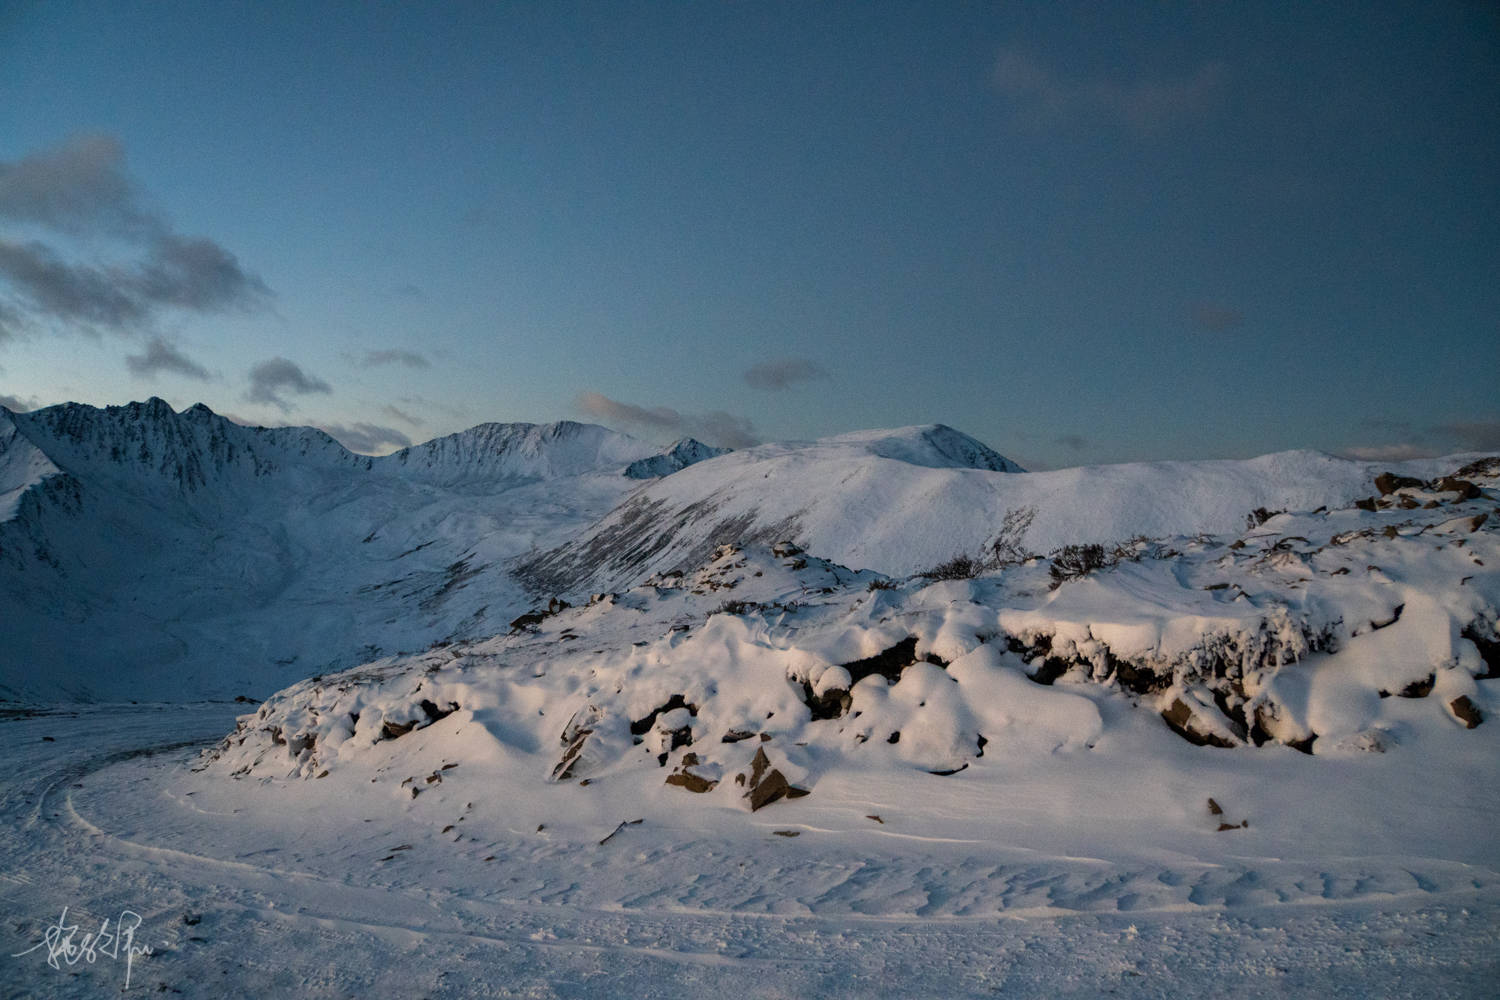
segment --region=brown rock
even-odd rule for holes
[[[807,794],[806,790],[793,788],[780,771],[772,766],[762,747],[758,748],[751,765],[751,770],[748,781],[743,773],[736,776],[736,784],[748,787],[745,796],[753,812],[784,797],[793,798]]]
[[[1469,729],[1473,729],[1480,725],[1484,717],[1478,706],[1466,695],[1462,695],[1450,701],[1448,706],[1453,715]]]
[[[1170,705],[1161,714],[1163,719],[1172,730],[1194,745],[1232,748],[1238,744],[1223,737],[1204,724],[1192,707],[1181,697],[1175,697]]]
[[[1477,485],[1470,481],[1451,476],[1446,476],[1439,480],[1436,487],[1437,492],[1444,493],[1454,492],[1458,494],[1457,501],[1464,501],[1474,499],[1480,496],[1480,491]]]
[[[1400,476],[1387,472],[1376,477],[1374,481],[1377,488],[1383,497],[1404,488],[1420,488],[1425,485],[1421,480],[1409,477]]]

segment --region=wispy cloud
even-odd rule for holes
[[[431,368],[431,362],[422,354],[412,351],[400,349],[380,349],[366,352],[357,362],[360,367],[365,368],[392,365],[401,365],[411,368]]]
[[[1017,113],[1033,124],[1069,123],[1094,120],[1111,121],[1142,132],[1157,131],[1204,114],[1219,101],[1227,78],[1227,65],[1218,61],[1205,62],[1189,75],[1172,78],[1146,78],[1129,80],[1071,77],[1054,71],[1048,64],[1024,50],[1015,47],[1003,49],[996,59],[993,74],[994,85],[1010,100]]]
[[[1435,457],[1456,452],[1500,452],[1500,419],[1486,419],[1451,422],[1415,428],[1409,421],[1384,418],[1372,418],[1361,422],[1362,426],[1381,432],[1386,441],[1378,444],[1349,446],[1340,451],[1344,456],[1369,461],[1399,461]]]
[[[814,361],[798,358],[786,358],[766,362],[753,366],[744,373],[745,382],[753,388],[775,391],[783,390],[797,383],[830,378],[828,371]]]
[[[1368,446],[1357,446],[1344,449],[1343,454],[1347,457],[1364,461],[1382,461],[1397,462],[1435,457],[1439,452],[1429,447],[1408,442]]]
[[[648,407],[617,401],[593,391],[585,391],[578,396],[575,405],[579,411],[595,419],[646,431],[697,438],[707,444],[733,448],[750,447],[760,442],[749,419],[718,410],[702,414],[684,414],[672,408],[663,406]]]
[[[389,416],[401,421],[413,427],[421,427],[426,422],[391,404],[387,404],[382,407],[382,412]]]
[[[400,431],[392,428],[363,422],[357,422],[351,425],[332,423],[322,423],[317,426],[351,451],[371,455],[382,455],[411,445],[410,439]]]
[[[97,333],[103,331],[131,333],[147,327],[162,309],[183,309],[203,313],[264,308],[272,293],[260,278],[244,269],[233,254],[211,239],[178,235],[165,217],[142,206],[135,186],[125,171],[123,147],[113,136],[82,136],[14,162],[0,162],[0,219],[69,239],[107,237],[124,257],[109,262],[69,260],[55,242],[0,240],[0,288],[10,290],[9,300],[0,300],[0,331],[8,335],[52,329]]]
[[[305,395],[317,393],[327,394],[332,392],[332,388],[328,383],[305,372],[295,363],[283,357],[275,357],[254,365],[249,374],[250,388],[245,396],[247,401],[266,403],[276,406],[284,412],[289,412],[294,406],[285,400],[286,395]]]
[[[203,381],[209,381],[211,376],[207,369],[189,358],[161,337],[150,339],[143,354],[126,356],[126,364],[130,371],[137,376],[153,376],[164,372],[177,374]]]

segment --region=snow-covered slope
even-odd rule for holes
[[[23,495],[46,478],[59,474],[60,470],[50,459],[18,431],[15,425],[12,412],[0,405],[0,524],[15,517]]]
[[[1280,453],[1244,461],[1137,463],[1019,474],[1017,466],[963,434],[939,426],[843,435],[807,444],[767,444],[688,467],[629,496],[616,510],[566,544],[527,561],[520,572],[537,593],[579,593],[628,587],[651,574],[701,562],[718,544],[790,540],[842,564],[898,575],[919,572],[960,555],[986,559],[1001,554],[1046,553],[1065,544],[1239,529],[1254,508],[1303,510],[1344,505],[1373,491],[1373,476],[1390,467],[1410,475],[1431,476],[1454,465],[1452,458],[1390,466],[1342,460],[1310,451]]]
[[[656,449],[598,426],[487,424],[381,459],[355,455],[315,428],[243,428],[198,405],[179,413],[155,399],[105,410],[71,403],[23,414],[0,414],[0,474],[8,517],[0,525],[0,596],[6,641],[0,645],[0,697],[139,699],[259,694],[300,677],[458,636],[487,635],[504,626],[527,602],[506,569],[508,561],[537,547],[557,544],[606,511],[636,484],[621,476],[622,467]]]
[[[792,545],[721,547],[692,571],[656,576],[625,593],[596,595],[584,608],[550,604],[503,635],[301,682],[262,705],[209,757],[218,774],[313,779],[348,770],[356,788],[388,782],[411,799],[428,792],[445,765],[484,770],[522,784],[609,781],[630,801],[670,801],[750,811],[840,785],[852,775],[967,772],[983,786],[1060,752],[1096,760],[1102,770],[1151,766],[1122,749],[1155,733],[1215,752],[1287,747],[1317,757],[1416,752],[1483,725],[1500,709],[1500,495],[1497,463],[1471,480],[1385,485],[1385,496],[1358,506],[1277,515],[1236,534],[1166,538],[1111,550],[1078,548],[967,579],[897,581],[823,560]]]
[[[487,423],[393,453],[375,462],[377,472],[449,487],[465,483],[492,484],[509,480],[554,479],[584,475],[622,467],[652,455],[655,450],[648,444],[598,426],[566,421],[548,425]]]

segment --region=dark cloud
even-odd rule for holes
[[[137,376],[152,376],[165,372],[173,373],[207,382],[212,377],[205,368],[184,355],[174,347],[158,336],[149,341],[143,354],[126,356],[126,364],[130,371]]]
[[[357,453],[374,455],[385,454],[411,445],[410,439],[403,433],[392,428],[361,422],[350,425],[331,423],[319,424],[318,428],[337,440],[348,449]]]
[[[615,424],[621,424],[651,432],[661,432],[675,436],[690,436],[712,445],[733,448],[750,447],[760,442],[749,419],[720,411],[713,411],[703,414],[683,414],[669,407],[644,407],[611,399],[597,392],[588,391],[580,394],[575,402],[577,409],[593,418]]]
[[[293,407],[283,397],[288,394],[305,395],[316,393],[332,393],[332,388],[328,383],[306,373],[295,363],[283,357],[276,357],[259,363],[252,368],[250,374],[250,388],[245,397],[247,401],[269,403],[288,413]]]
[[[60,146],[29,155],[13,163],[0,162],[0,217],[76,235],[101,233],[136,240],[148,239],[168,230],[162,219],[139,207],[135,189],[124,170],[124,151],[118,139],[104,135],[84,135],[71,138]]]
[[[1219,305],[1203,303],[1193,307],[1191,317],[1193,325],[1200,330],[1211,333],[1223,333],[1241,327],[1244,321],[1243,316],[1239,311]]]
[[[382,411],[387,415],[414,427],[420,427],[425,423],[422,419],[415,417],[393,405],[388,404],[382,407]]]
[[[45,245],[37,242],[21,244],[0,240],[0,280],[10,285],[32,311],[92,330],[95,326],[125,328],[139,323],[147,315],[144,305],[129,293],[108,272],[86,265],[73,265],[64,261]]]
[[[254,309],[271,293],[258,277],[243,270],[234,255],[211,240],[200,238],[187,238],[166,234],[155,241],[146,260],[136,265],[124,278],[142,301],[151,305],[174,306],[202,312],[219,311],[234,308]]]
[[[424,356],[416,352],[399,349],[383,349],[379,350],[368,351],[357,363],[364,368],[397,364],[412,368],[431,368],[431,362]]]
[[[426,296],[425,292],[419,286],[410,283],[406,283],[396,287],[395,294],[400,297],[416,300],[425,300]]]
[[[1035,124],[1066,123],[1097,120],[1113,121],[1143,132],[1156,131],[1205,113],[1220,100],[1228,70],[1222,62],[1206,62],[1190,76],[1172,79],[1121,80],[1068,78],[1024,50],[1007,48],[998,55],[992,77],[997,88],[1011,100],[1018,113]]]
[[[785,389],[796,383],[829,378],[829,374],[821,365],[806,359],[789,358],[765,362],[752,367],[744,373],[745,382],[753,388],[776,391]]]
[[[26,412],[38,408],[43,404],[35,398],[17,396],[0,393],[0,405],[14,412]]]
[[[110,263],[69,261],[51,243],[0,241],[0,287],[8,287],[13,298],[0,304],[0,338],[57,324],[74,330],[132,332],[146,326],[163,309],[182,309],[205,313],[236,309],[253,310],[264,307],[272,293],[261,279],[243,268],[233,254],[210,239],[178,235],[164,218],[140,207],[135,189],[123,168],[123,153],[117,139],[89,135],[11,163],[0,162],[0,220],[29,225],[68,237],[109,236],[125,257]]]
[[[1074,451],[1082,451],[1087,445],[1087,440],[1079,434],[1065,434],[1059,436],[1055,439],[1057,443],[1069,448]]]

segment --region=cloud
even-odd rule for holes
[[[56,324],[90,333],[102,330],[130,333],[146,327],[162,309],[183,309],[203,313],[264,308],[272,293],[260,278],[244,269],[233,254],[209,238],[180,236],[163,216],[140,207],[135,187],[125,172],[119,140],[106,136],[85,136],[11,163],[0,162],[0,220],[28,225],[65,238],[108,237],[124,257],[111,261],[71,261],[50,242],[0,240],[0,288],[8,287],[13,298],[0,304],[0,338]]]
[[[318,428],[337,440],[351,451],[363,454],[379,455],[410,446],[412,441],[404,434],[393,428],[362,422],[357,422],[351,425],[331,423],[318,424]]]
[[[33,242],[22,244],[0,240],[0,280],[10,285],[30,307],[30,312],[43,314],[71,323],[82,324],[91,329],[94,325],[121,328],[139,323],[146,315],[145,306],[119,286],[106,271],[85,265],[77,266],[65,262],[44,244]]]
[[[0,217],[32,224],[74,235],[101,233],[132,239],[147,238],[167,229],[162,219],[138,206],[134,187],[124,171],[124,150],[118,139],[105,135],[79,135],[56,147],[26,156],[13,163],[0,162]]]
[[[736,416],[720,410],[698,415],[685,414],[668,407],[644,407],[611,399],[597,392],[585,391],[576,398],[575,405],[579,411],[599,420],[649,431],[663,432],[676,436],[691,436],[712,445],[734,448],[750,447],[760,442],[748,418]]]
[[[14,412],[26,412],[38,408],[42,405],[40,400],[33,397],[22,397],[5,394],[0,394],[0,405]]]
[[[276,406],[284,412],[289,412],[293,407],[282,397],[286,394],[303,395],[318,393],[332,393],[332,388],[328,383],[306,373],[295,363],[283,357],[276,357],[256,364],[250,371],[250,388],[245,397],[247,401],[268,403]]]
[[[1087,440],[1079,434],[1065,434],[1059,436],[1055,439],[1057,443],[1076,451],[1082,451],[1087,445]]]
[[[205,368],[187,357],[159,336],[149,341],[143,354],[126,356],[126,364],[130,371],[137,376],[151,376],[164,372],[170,372],[207,382],[212,377]]]
[[[1372,446],[1360,446],[1347,448],[1343,452],[1345,457],[1365,461],[1381,461],[1396,462],[1435,457],[1438,453],[1433,449],[1413,443],[1407,442]]]
[[[1436,426],[1432,430],[1433,434],[1459,443],[1465,450],[1478,451],[1500,451],[1500,420],[1487,420],[1450,423]]]
[[[1411,422],[1386,418],[1371,418],[1361,421],[1361,425],[1388,432],[1395,442],[1376,445],[1347,447],[1342,452],[1345,456],[1366,461],[1399,461],[1436,457],[1458,451],[1500,452],[1500,420],[1495,419],[1453,422],[1414,429]]]
[[[431,368],[431,362],[424,356],[416,352],[399,349],[384,349],[369,351],[356,363],[363,368],[399,364],[411,368]]]
[[[994,65],[993,80],[997,88],[1011,100],[1018,113],[1037,124],[1094,119],[1110,120],[1142,132],[1154,132],[1205,113],[1219,101],[1227,74],[1227,65],[1218,61],[1205,62],[1191,75],[1183,78],[1122,81],[1103,78],[1088,79],[1063,77],[1033,55],[1014,47],[1001,50]]]
[[[1191,317],[1193,325],[1199,330],[1210,333],[1223,333],[1241,327],[1244,321],[1242,313],[1234,309],[1210,303],[1201,303],[1193,307]]]
[[[821,366],[809,359],[787,358],[757,364],[744,373],[745,382],[753,388],[775,391],[784,390],[795,383],[830,378],[829,373]]]
[[[382,412],[413,427],[418,427],[424,424],[423,420],[413,416],[393,405],[389,404],[382,407]]]

